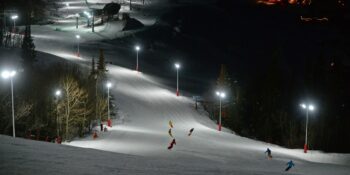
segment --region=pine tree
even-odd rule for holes
[[[29,67],[30,69],[35,61],[36,54],[35,50],[35,46],[33,42],[33,40],[31,36],[30,16],[28,15],[31,15],[27,13],[26,19],[26,23],[24,36],[22,46],[22,55],[23,63],[24,67]]]
[[[100,54],[97,67],[97,70],[99,74],[104,74],[106,71],[105,61],[103,51],[103,49],[100,49]]]
[[[4,27],[3,24],[4,26],[3,21],[2,19],[0,22],[1,26],[0,24],[0,47],[3,46],[3,40],[4,30],[3,32]]]
[[[95,66],[95,60],[93,56],[91,64],[90,76],[91,76],[95,75],[96,71]]]

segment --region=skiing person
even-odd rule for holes
[[[171,120],[169,120],[169,124],[170,128],[173,128],[173,125]]]
[[[173,138],[172,132],[170,127],[170,129],[168,131],[169,136]]]
[[[287,171],[293,167],[294,165],[295,167],[295,165],[291,159],[286,165],[288,165],[286,169],[284,170]]]
[[[188,136],[192,136],[191,135],[194,130],[194,128],[191,128],[189,132]]]
[[[267,152],[268,159],[272,159],[272,156],[271,151],[268,147],[266,151],[265,150],[265,155]]]
[[[176,146],[176,142],[174,138],[168,147],[168,150],[171,150],[172,149],[175,144]]]
[[[97,132],[95,130],[93,134],[93,139],[95,139],[99,136],[97,136]]]
[[[100,131],[103,131],[103,123],[101,121],[100,127]]]
[[[59,144],[61,144],[62,140],[62,139],[59,135],[56,139],[56,143]]]

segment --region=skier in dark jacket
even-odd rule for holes
[[[266,151],[265,152],[266,155],[266,152],[269,159],[272,159],[272,153],[270,149],[268,147]]]
[[[188,136],[192,136],[191,135],[194,130],[194,128],[193,128],[191,129],[190,130]]]
[[[293,167],[294,165],[295,167],[295,165],[291,159],[286,165],[288,165],[286,169],[284,170],[287,171]]]

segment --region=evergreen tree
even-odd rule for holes
[[[91,64],[90,76],[91,76],[95,75],[96,71],[95,60],[93,56]]]
[[[24,36],[22,46],[22,55],[23,63],[24,67],[28,67],[30,68],[32,67],[34,62],[35,62],[36,53],[35,50],[35,46],[33,42],[33,40],[31,36],[30,16],[31,15],[27,13],[26,19],[26,23]]]
[[[97,70],[99,74],[104,74],[106,71],[105,60],[104,56],[103,49],[101,49],[99,50],[100,54],[97,67]]]
[[[0,28],[0,47],[3,46],[3,40],[4,30],[3,32],[4,26],[3,21],[1,18],[0,25],[1,23]]]

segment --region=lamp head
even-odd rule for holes
[[[16,19],[18,18],[18,15],[14,15],[10,17],[12,18],[11,19],[15,20]]]
[[[56,96],[60,96],[61,95],[61,91],[60,90],[56,90],[55,94]]]
[[[6,79],[14,77],[16,75],[16,71],[13,70],[11,71],[6,70],[2,72],[1,75],[4,79]]]
[[[308,108],[311,112],[312,111],[314,110],[314,106],[313,105],[309,105]]]
[[[175,68],[178,69],[180,68],[180,64],[179,63],[175,63]]]
[[[107,82],[106,87],[107,85],[107,89],[108,88],[112,87],[112,83],[111,82]]]
[[[216,91],[216,95],[220,97],[221,98],[225,98],[226,96],[226,94],[224,92]]]

